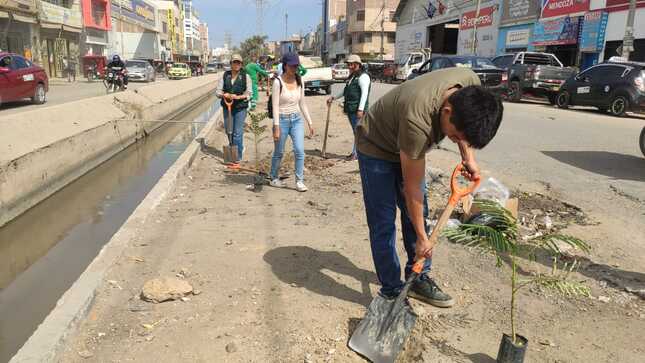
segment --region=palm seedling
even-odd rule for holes
[[[451,241],[489,253],[495,256],[498,267],[502,268],[504,260],[508,262],[511,268],[510,275],[511,292],[510,303],[510,320],[511,336],[504,334],[496,360],[501,363],[511,362],[515,363],[523,361],[528,340],[517,333],[517,294],[521,289],[531,286],[552,290],[565,296],[590,296],[590,289],[578,281],[573,281],[570,277],[579,265],[575,259],[570,262],[562,262],[560,258],[564,254],[560,246],[565,246],[588,253],[591,246],[579,239],[571,236],[556,233],[544,235],[533,239],[522,244],[518,243],[518,227],[516,218],[506,209],[493,201],[475,200],[474,204],[481,212],[480,218],[481,224],[467,223],[444,231],[443,235]],[[551,266],[550,271],[546,273],[537,273],[522,277],[518,272],[518,256],[523,255],[535,259],[538,251],[546,252],[550,258]]]
[[[267,118],[267,112],[249,112],[249,116],[251,121],[248,126],[248,130],[253,134],[254,138],[255,165],[256,171],[263,172],[260,169],[260,161],[259,146],[260,142],[266,138],[265,133],[267,129],[267,125],[262,125],[262,121]]]

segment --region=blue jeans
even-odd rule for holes
[[[354,134],[356,133],[356,129],[359,119],[356,112],[352,113],[348,113],[348,118]],[[352,150],[352,155],[356,155],[356,142],[354,142]]]
[[[409,275],[415,260],[415,249],[417,238],[413,225],[408,216],[403,191],[403,182],[401,164],[367,156],[358,152],[358,159],[369,232],[372,255],[378,279],[382,286],[381,292],[388,296],[398,295],[404,284],[401,280],[401,268],[396,248],[396,221],[397,205],[401,215],[401,222],[404,246],[408,257],[405,268],[405,277]],[[426,186],[424,179],[422,187],[424,194],[424,217],[428,216],[427,196],[425,196]],[[431,259],[427,259],[424,266],[423,273],[429,272],[432,263]],[[428,229],[424,219],[424,226],[427,233]]]
[[[296,181],[304,181],[304,162],[305,158],[304,145],[304,123],[301,117],[297,112],[293,114],[280,114],[279,126],[280,128],[280,139],[275,142],[275,147],[272,159],[271,170],[271,178],[276,180],[279,176],[279,171],[287,138],[290,136],[293,144],[293,149],[295,161],[295,173]]]
[[[237,146],[238,152],[238,162],[242,160],[244,148],[243,141],[244,143],[244,131],[245,121],[247,114],[247,109],[242,109],[240,110],[232,110],[233,121],[232,128],[232,133],[233,145]],[[229,130],[230,125],[229,114],[228,110],[225,107],[223,112],[224,116],[224,120],[226,129],[228,134],[231,130]]]

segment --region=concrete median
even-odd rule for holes
[[[162,125],[163,123],[131,120],[163,120],[195,104],[214,92],[219,75],[211,75],[169,83],[155,84],[130,91],[82,100],[22,113],[0,117],[0,226],[4,225],[21,214]]]

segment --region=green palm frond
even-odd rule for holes
[[[557,241],[564,243],[574,249],[579,250],[585,253],[589,253],[591,248],[589,244],[582,240],[578,238],[572,236],[560,234],[549,234],[532,240],[537,246],[542,247],[549,251],[552,255],[557,256],[561,255],[563,252],[559,246]]]
[[[452,241],[470,247],[485,250],[496,253],[503,253],[514,252],[516,248],[515,240],[510,238],[502,232],[495,228],[485,225],[463,224],[455,228],[447,229],[442,234]]]
[[[537,285],[544,288],[555,291],[563,295],[570,296],[582,296],[589,297],[591,296],[591,292],[590,288],[581,282],[566,280],[559,276],[540,274],[534,278],[532,282]]]

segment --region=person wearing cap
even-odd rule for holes
[[[361,58],[357,55],[350,55],[346,62],[351,73],[347,81],[343,92],[328,99],[328,104],[330,104],[335,100],[344,98],[344,105],[343,110],[347,115],[353,131],[355,134],[358,121],[363,118],[365,112],[368,108],[368,102],[371,85],[371,80],[368,74],[363,69]],[[356,160],[356,146],[355,142],[352,151],[347,158],[349,160]]]
[[[269,77],[269,73],[258,63],[251,62],[245,66],[245,71],[250,77],[252,81],[252,95],[250,107],[251,111],[255,109],[259,97],[258,86],[258,74],[259,74],[265,77]]]
[[[472,70],[465,68],[448,68],[427,73],[392,89],[372,105],[358,125],[356,131],[357,153],[372,254],[377,276],[381,285],[380,294],[387,298],[396,298],[404,285],[401,279],[401,264],[397,255],[396,242],[397,238],[396,215],[399,208],[403,241],[407,257],[405,264],[405,278],[409,277],[413,265],[418,256],[426,258],[421,276],[411,286],[409,296],[438,307],[451,307],[455,300],[442,290],[429,274],[432,261],[436,256],[429,241],[426,223],[428,208],[425,177],[426,173],[426,153],[446,137],[458,145],[466,179],[475,180],[480,179],[480,172],[474,156],[474,150],[483,148],[494,138],[501,123],[503,114],[503,105],[500,99],[485,88],[481,87],[479,77]]]
[[[243,135],[247,111],[251,97],[252,80],[248,74],[242,68],[242,57],[238,54],[234,54],[231,58],[231,70],[225,72],[219,83],[218,87],[216,91],[216,96],[222,99],[221,104],[223,111],[225,125],[232,121],[233,132],[232,136],[234,145],[238,147],[238,162],[242,160],[243,152],[244,148],[243,143]],[[224,100],[233,100],[233,103],[230,115]]]
[[[305,100],[305,92],[304,85],[298,70],[300,64],[298,55],[294,53],[288,53],[283,56],[282,60],[283,74],[277,77],[273,84],[272,94],[273,134],[275,148],[273,154],[271,168],[271,186],[281,188],[286,186],[279,177],[279,171],[287,136],[292,140],[295,163],[296,190],[303,192],[308,190],[304,183],[304,162],[305,158],[304,143],[304,135],[305,135],[303,118],[308,124],[310,138],[314,133],[311,118]]]

